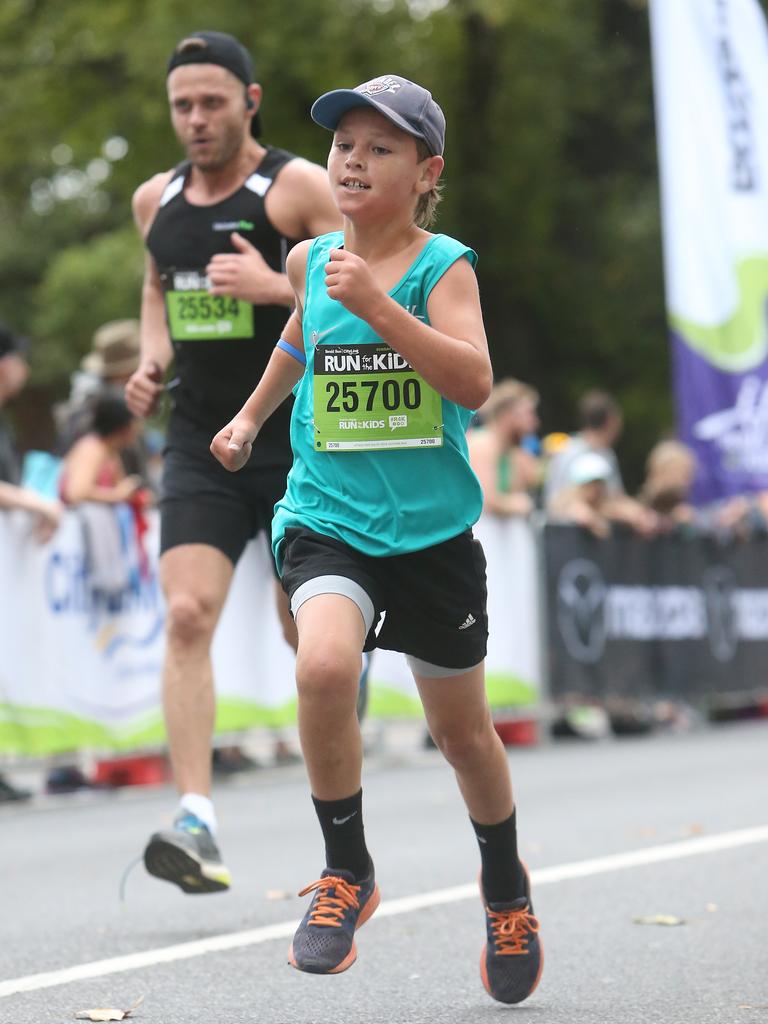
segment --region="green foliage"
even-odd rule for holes
[[[626,451],[632,468],[671,421],[661,263],[647,11],[642,0],[412,0],[263,1],[257,6],[219,0],[214,18],[178,0],[67,0],[5,0],[0,9],[0,69],[7,87],[0,92],[4,144],[0,172],[0,316],[36,337],[35,380],[65,382],[99,321],[138,312],[140,256],[130,219],[130,194],[151,173],[173,166],[180,154],[168,121],[164,74],[168,55],[179,38],[204,26],[235,33],[252,49],[263,86],[265,139],[324,163],[329,137],[307,117],[312,100],[322,91],[394,70],[430,86],[448,118],[446,192],[439,228],[472,244],[480,253],[479,274],[487,326],[496,372],[528,379],[542,391],[545,429],[572,429],[576,396],[588,385],[615,390],[627,409]],[[127,153],[105,160],[104,144],[113,136],[127,140]]]
[[[99,236],[80,245],[68,247],[53,257],[38,288],[32,333],[40,339],[36,359],[40,380],[55,379],[72,371],[74,358],[82,357],[90,348],[92,334],[98,326],[112,319],[135,317],[143,269],[142,247],[136,231],[129,226]]]

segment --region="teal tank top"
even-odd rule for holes
[[[295,401],[291,422],[291,441],[294,457],[285,495],[275,508],[272,536],[277,565],[281,566],[281,544],[287,527],[303,527],[336,539],[367,555],[378,557],[405,554],[443,542],[465,531],[478,520],[482,506],[482,490],[469,464],[465,433],[473,412],[443,398],[436,399],[442,408],[443,446],[363,451],[319,451],[314,420],[314,377],[316,348],[325,344],[340,352],[344,346],[382,345],[370,326],[327,295],[324,270],[331,249],[343,247],[343,233],[335,232],[315,238],[308,253],[303,321],[303,338],[307,370],[294,389]],[[477,258],[475,252],[452,237],[433,235],[389,295],[412,314],[428,324],[427,300],[434,286],[453,263],[465,256],[474,268]]]

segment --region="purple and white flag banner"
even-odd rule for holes
[[[768,27],[758,0],[650,0],[664,240],[665,272],[679,437],[695,450],[699,467],[693,496],[698,504],[768,488]]]

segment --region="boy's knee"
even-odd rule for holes
[[[495,735],[490,725],[492,735],[489,735],[489,723],[457,723],[449,727],[433,729],[432,733],[435,744],[449,763],[455,768],[463,768],[487,757],[491,745],[494,741]]]
[[[310,652],[299,652],[296,663],[296,673],[297,689],[300,697],[324,699],[327,697],[343,695],[356,684],[359,667],[355,669],[354,660],[345,652],[317,649]]]

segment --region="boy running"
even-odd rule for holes
[[[492,724],[483,682],[487,627],[484,555],[470,532],[481,511],[482,493],[468,462],[465,432],[473,410],[488,398],[492,374],[474,270],[476,253],[456,240],[426,231],[438,201],[445,128],[443,112],[425,89],[397,75],[321,95],[312,108],[312,119],[335,133],[327,165],[332,189],[345,229],[297,245],[288,256],[287,272],[296,294],[296,307],[259,384],[238,415],[214,437],[210,450],[232,472],[245,465],[261,426],[293,389],[296,397],[290,428],[294,462],[273,523],[273,546],[298,629],[297,681],[299,729],[314,802],[325,842],[326,869],[303,893],[315,893],[290,947],[289,962],[302,971],[327,975],[345,970],[356,960],[354,933],[378,907],[379,892],[363,829],[361,776],[362,752],[356,704],[362,652],[378,647],[405,652],[413,672],[433,739],[454,769],[479,843],[488,941],[481,958],[481,975],[488,993],[505,1004],[523,1001],[538,984],[542,960],[527,873],[517,856],[515,815],[507,759]]]

